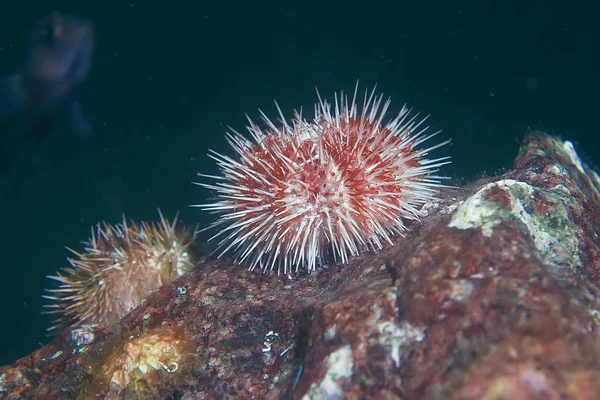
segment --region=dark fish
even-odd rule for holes
[[[41,19],[35,26],[28,38],[24,61],[20,70],[0,80],[0,171],[8,170],[19,153],[30,143],[46,138],[50,133],[55,117],[62,108],[67,107],[72,128],[79,134],[86,135],[91,134],[91,124],[83,117],[77,93],[80,86],[86,79],[90,71],[94,42],[93,26],[89,21],[55,12]]]

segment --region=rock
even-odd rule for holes
[[[571,144],[539,132],[526,136],[513,169],[500,177],[486,178],[462,188],[444,190],[437,204],[427,204],[428,217],[409,225],[410,233],[379,253],[365,253],[344,265],[331,265],[309,275],[289,276],[265,275],[209,258],[202,259],[194,270],[154,293],[140,306],[115,325],[101,330],[85,327],[58,336],[53,343],[0,370],[0,399],[64,399],[77,398],[125,399],[148,398],[181,399],[359,399],[596,399],[600,390],[600,303],[598,299],[600,270],[600,178],[580,160]]]

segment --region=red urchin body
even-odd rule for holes
[[[380,250],[385,243],[392,243],[391,236],[405,231],[404,220],[420,218],[419,206],[434,197],[442,177],[432,175],[440,166],[450,162],[447,157],[430,160],[425,159],[430,150],[446,145],[448,141],[420,150],[419,145],[438,133],[425,135],[424,119],[419,120],[405,106],[392,121],[383,122],[390,99],[382,103],[382,96],[366,93],[362,107],[356,105],[356,92],[351,102],[342,94],[335,97],[333,106],[319,97],[312,122],[307,122],[298,112],[292,121],[278,128],[262,113],[262,117],[268,128],[264,132],[250,120],[248,129],[255,142],[250,141],[238,132],[227,134],[228,141],[238,155],[238,160],[212,151],[210,156],[217,161],[223,176],[199,175],[219,180],[216,184],[199,184],[217,192],[218,202],[198,206],[222,214],[212,226],[221,229],[213,238],[222,237],[219,243],[220,255],[233,249],[236,262],[285,273],[303,268],[312,271],[331,253],[336,260],[346,261],[366,246]]]

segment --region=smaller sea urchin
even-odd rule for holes
[[[425,159],[429,152],[445,145],[447,141],[422,149],[417,148],[438,133],[426,134],[425,118],[421,119],[404,106],[396,117],[384,122],[391,101],[366,91],[362,108],[356,101],[358,84],[351,101],[343,94],[335,96],[333,105],[319,98],[312,123],[305,120],[298,111],[289,124],[278,107],[282,125],[278,127],[261,112],[267,130],[262,131],[249,117],[248,129],[253,141],[235,131],[226,138],[238,156],[234,158],[211,151],[210,157],[217,161],[223,176],[198,175],[217,180],[215,184],[197,183],[204,187],[215,191],[219,199],[215,203],[198,205],[202,209],[222,214],[210,227],[220,229],[212,238],[221,237],[218,243],[219,256],[230,250],[234,251],[235,262],[248,264],[250,269],[257,267],[287,273],[302,268],[312,271],[330,255],[344,263],[364,246],[380,250],[385,243],[391,244],[393,235],[402,233],[405,229],[404,220],[421,218],[420,206],[434,197],[443,177],[433,175],[439,167],[450,162],[448,157]]]
[[[193,230],[186,228],[180,229],[176,227],[177,218],[171,223],[165,219],[159,209],[160,223],[145,223],[137,224],[132,220],[128,225],[124,216],[122,224],[110,225],[106,223],[98,224],[95,233],[92,227],[90,240],[85,243],[85,249],[82,254],[68,248],[76,257],[67,259],[72,266],[64,269],[55,276],[47,276],[61,284],[58,288],[46,290],[50,294],[42,296],[54,303],[44,306],[49,314],[58,314],[57,319],[49,331],[85,324],[107,325],[118,320],[135,308],[148,296],[162,286],[181,276],[193,267],[194,262],[190,247],[195,237]]]

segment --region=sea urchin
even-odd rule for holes
[[[343,94],[335,95],[333,105],[322,99],[317,91],[318,101],[312,123],[305,120],[297,110],[291,122],[287,123],[277,103],[282,125],[278,127],[261,111],[266,130],[262,130],[249,118],[247,129],[254,141],[233,130],[225,136],[238,157],[234,159],[211,150],[209,156],[217,162],[223,176],[198,175],[217,180],[215,184],[197,183],[205,188],[215,191],[218,197],[217,202],[195,206],[221,215],[210,227],[219,229],[211,239],[220,238],[217,250],[220,256],[231,250],[234,254],[234,262],[247,264],[251,269],[275,270],[286,273],[304,268],[311,272],[330,255],[344,263],[365,246],[380,250],[386,242],[392,244],[392,236],[405,230],[404,220],[421,218],[420,206],[435,196],[443,177],[433,175],[440,166],[450,163],[449,157],[425,159],[429,152],[447,144],[449,140],[421,149],[419,145],[440,133],[425,134],[428,128],[424,123],[427,117],[421,119],[404,106],[396,117],[384,122],[391,100],[381,101],[384,96],[366,92],[362,106],[356,103],[358,84],[351,101]]]
[[[57,314],[58,318],[49,331],[57,329],[85,324],[98,325],[107,325],[118,320],[135,308],[147,297],[162,286],[181,276],[192,268],[194,264],[193,256],[190,250],[195,234],[191,229],[176,227],[177,218],[171,223],[165,219],[159,209],[160,223],[142,223],[138,225],[132,220],[128,225],[124,216],[122,224],[112,225],[105,223],[97,225],[96,232],[92,227],[91,238],[85,245],[85,250],[82,254],[68,248],[76,257],[67,259],[72,266],[64,269],[55,276],[47,277],[60,283],[58,288],[46,290],[50,294],[42,296],[54,303],[45,306],[46,313]]]

